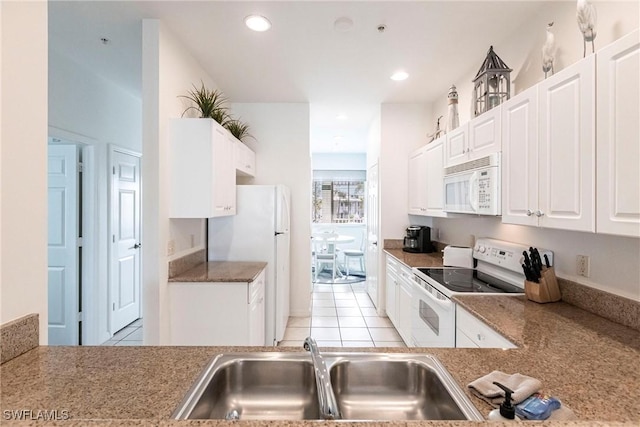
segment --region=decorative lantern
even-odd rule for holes
[[[480,115],[510,98],[510,72],[512,71],[496,54],[491,46],[483,63],[474,80],[473,103],[474,116]]]

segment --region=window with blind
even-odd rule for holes
[[[364,223],[365,177],[364,171],[314,171],[314,178],[312,184],[312,223]]]

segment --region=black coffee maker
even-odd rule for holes
[[[430,240],[430,227],[424,226],[417,226],[411,225],[406,230],[406,235],[404,238],[403,251],[413,253],[429,253],[437,251]]]

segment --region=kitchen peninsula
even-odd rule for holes
[[[611,425],[612,421],[636,426],[640,418],[640,331],[615,323],[566,303],[536,304],[521,296],[471,296],[456,297],[456,301],[517,345],[518,349],[465,349],[385,348],[357,349],[353,351],[424,353],[432,354],[440,360],[463,389],[471,381],[494,370],[532,376],[541,380],[545,391],[555,396],[574,411],[579,420],[567,423],[553,421],[552,425]],[[233,352],[284,351],[304,351],[300,348],[242,347],[68,347],[38,346],[0,365],[2,391],[0,403],[6,423],[13,411],[68,411],[69,420],[59,422],[66,425],[202,425],[201,421],[171,421],[170,417],[207,362],[216,354]],[[492,408],[467,392],[473,403],[485,417]],[[459,422],[418,422],[414,425],[451,425]],[[292,421],[286,425],[312,425],[318,422]],[[206,425],[225,425],[230,422],[211,419]],[[251,421],[251,425],[278,425],[274,422]],[[399,425],[392,422],[374,422],[365,425]]]

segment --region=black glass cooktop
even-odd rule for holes
[[[522,293],[523,289],[494,277],[473,269],[461,268],[418,268],[419,271],[454,292],[471,293]]]

